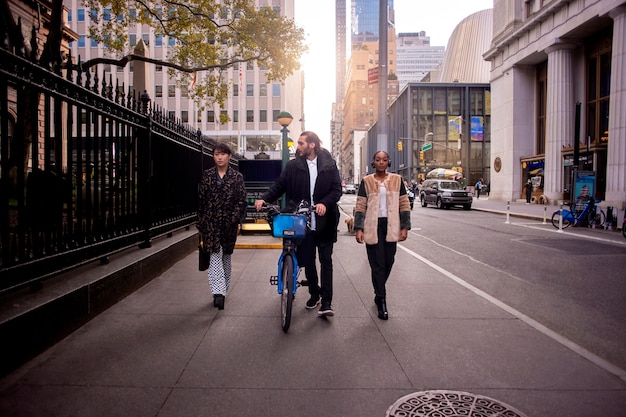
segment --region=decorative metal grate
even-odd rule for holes
[[[466,392],[439,390],[418,392],[407,395],[397,400],[388,410],[386,416],[391,417],[503,417],[526,417],[526,415],[508,405],[491,398]]]

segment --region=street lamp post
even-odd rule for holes
[[[278,114],[277,121],[282,127],[281,131],[282,135],[282,169],[284,169],[286,165],[289,160],[289,156],[288,135],[289,131],[287,128],[291,123],[293,119],[292,115],[285,111],[283,111]]]
[[[277,121],[282,127],[281,131],[282,135],[282,169],[284,170],[289,159],[289,155],[288,136],[289,130],[286,128],[289,126],[293,119],[292,115],[289,112],[283,111],[278,114]],[[287,196],[283,195],[281,200],[283,209],[286,205],[286,197]]]

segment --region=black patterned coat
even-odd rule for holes
[[[217,169],[213,167],[204,171],[200,182],[199,191],[198,228],[203,242],[205,251],[211,253],[219,252],[220,245],[225,254],[232,254],[235,246],[239,224],[246,208],[246,191],[242,174],[231,167],[228,168],[226,173],[222,179],[218,181]]]

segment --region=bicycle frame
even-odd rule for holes
[[[563,219],[571,222],[575,226],[582,221],[587,219],[588,216],[591,209],[592,204],[586,204],[584,208],[577,217],[572,209],[571,211],[572,206],[570,206],[570,209],[563,209],[563,216],[562,214]],[[593,204],[595,210],[595,203],[594,205]]]

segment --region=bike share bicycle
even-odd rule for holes
[[[270,276],[270,284],[277,285],[277,292],[281,297],[281,324],[283,331],[287,332],[290,326],[293,303],[297,288],[301,283],[297,281],[300,271],[295,251],[299,239],[304,239],[307,229],[310,229],[310,214],[315,208],[305,201],[301,201],[293,213],[281,213],[279,207],[275,205],[264,205],[268,210],[268,222],[271,228],[273,237],[283,238],[283,247],[278,262],[278,275]]]
[[[583,206],[582,210],[576,210],[577,203],[569,202],[564,202],[564,205],[569,206],[569,209],[560,209],[555,211],[552,216],[551,221],[554,227],[558,229],[564,229],[572,225],[576,226],[586,221],[589,227],[600,226],[604,225],[606,218],[604,211],[596,209],[596,204],[602,202],[589,196],[579,203]]]

